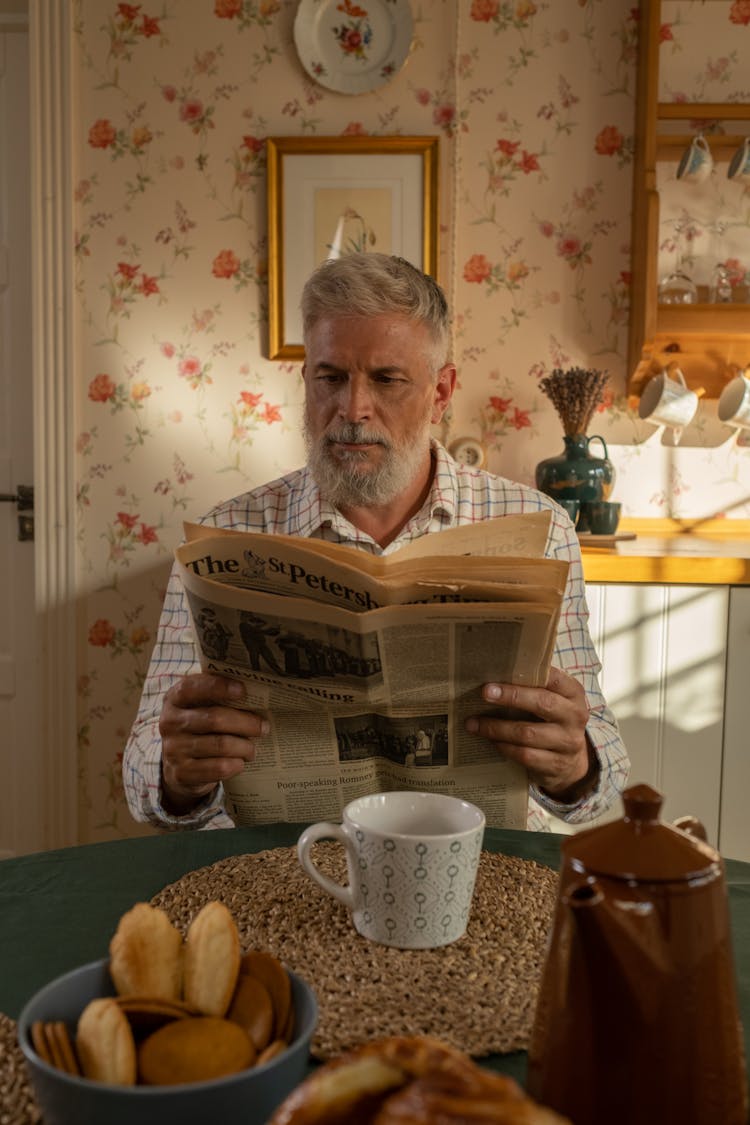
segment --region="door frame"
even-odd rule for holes
[[[29,0],[30,104],[32,220],[32,355],[34,419],[35,553],[35,597],[40,653],[39,705],[41,717],[40,762],[44,788],[37,801],[29,801],[40,821],[36,835],[45,849],[78,843],[78,768],[76,700],[75,466],[74,461],[75,389],[73,221],[72,80],[72,4],[55,0]]]

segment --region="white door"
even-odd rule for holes
[[[28,32],[19,4],[0,0],[0,494],[16,495],[20,486],[33,486],[33,432],[31,344],[31,243],[30,234],[29,67]],[[19,540],[19,516],[27,515],[14,503],[0,502],[0,854],[29,852],[43,846],[39,811],[42,806],[39,772],[39,697],[37,651],[37,627],[34,603],[34,542]]]

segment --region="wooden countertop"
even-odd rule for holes
[[[639,519],[622,519],[617,531],[635,533],[636,538],[619,542],[611,546],[597,547],[581,542],[584,575],[587,582],[629,584],[636,583],[702,585],[750,585],[750,521],[723,519],[701,520]]]

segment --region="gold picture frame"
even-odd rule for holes
[[[306,278],[325,257],[360,249],[380,250],[402,256],[433,277],[437,277],[438,247],[438,136],[343,137],[272,137],[266,139],[268,220],[269,350],[270,359],[300,359],[304,357],[299,299]]]

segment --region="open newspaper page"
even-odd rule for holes
[[[358,795],[382,790],[414,788],[453,793],[479,804],[492,826],[525,828],[528,782],[523,768],[503,760],[491,744],[463,731],[467,716],[496,711],[481,700],[481,686],[490,680],[535,684],[546,681],[567,573],[566,562],[508,554],[508,542],[542,554],[548,533],[549,512],[466,527],[427,537],[434,549],[440,540],[452,538],[445,553],[412,551],[422,540],[388,557],[374,557],[354,549],[295,537],[186,528],[188,541],[175,552],[190,609],[202,669],[241,680],[245,687],[244,706],[269,718],[272,732],[259,742],[256,760],[225,785],[227,812],[240,824],[337,818],[344,804]],[[481,525],[483,531],[467,544],[483,554],[466,555],[467,535]]]

